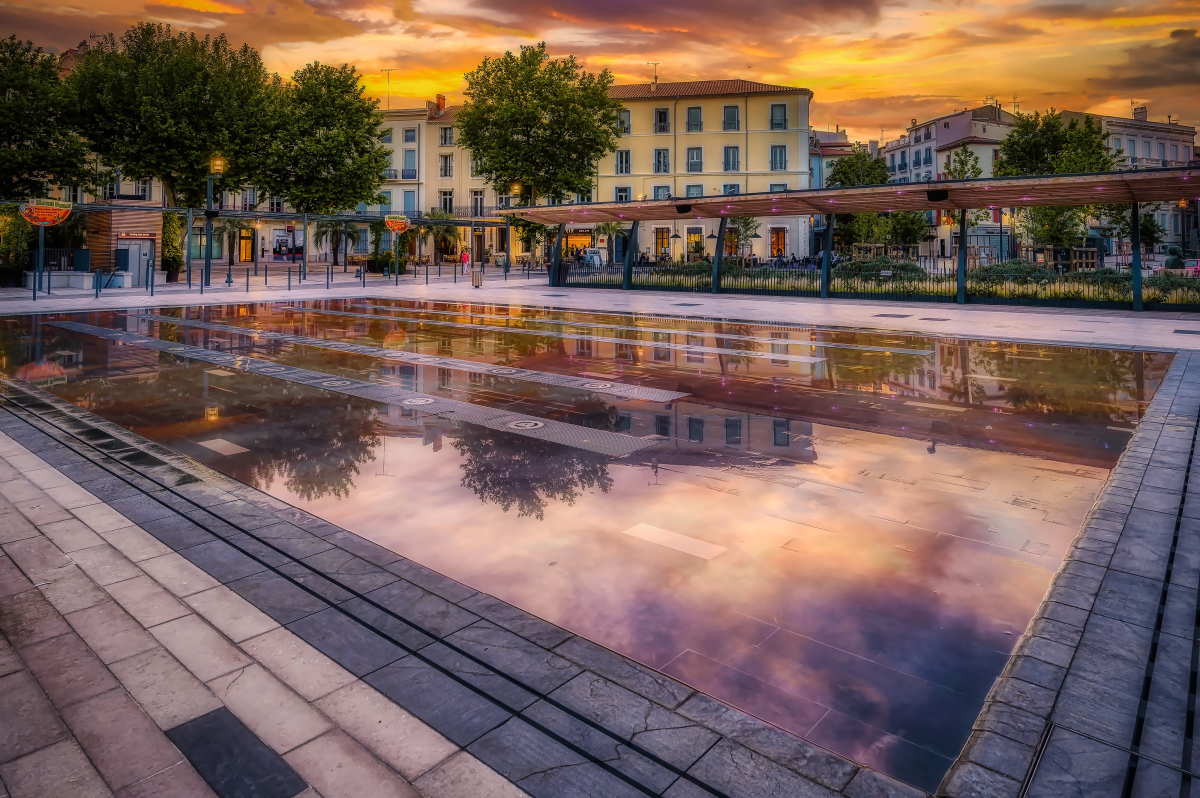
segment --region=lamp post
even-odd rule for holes
[[[210,160],[210,169],[206,181],[205,240],[205,266],[201,281],[201,293],[205,286],[211,285],[212,236],[213,219],[219,216],[219,211],[213,209],[213,199],[214,181],[224,173],[226,163],[224,158],[218,155],[213,155]],[[230,275],[230,284],[232,279]]]

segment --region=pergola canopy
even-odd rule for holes
[[[1200,169],[1188,167],[1035,177],[997,178],[845,188],[837,188],[610,203],[594,203],[513,208],[512,215],[544,224],[588,224],[605,221],[619,221],[718,218],[725,216],[771,217],[837,213],[883,212],[912,210],[987,209],[1021,207],[1160,202],[1200,199]]]

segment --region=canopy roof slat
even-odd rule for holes
[[[916,210],[988,209],[1039,206],[1161,202],[1200,199],[1200,167],[1173,168],[1074,175],[984,179],[809,190],[626,202],[574,204],[511,209],[514,216],[545,224],[590,224],[605,221],[620,221],[718,218],[722,216],[748,216],[763,217]]]

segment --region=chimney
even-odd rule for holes
[[[1148,107],[1143,105],[1133,108],[1133,119],[1136,121],[1148,121]]]
[[[910,127],[914,129],[917,125],[917,120],[916,118],[912,118]]]
[[[436,108],[439,114],[445,110],[446,104],[446,100],[445,95],[439,93],[436,96]]]

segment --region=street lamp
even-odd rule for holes
[[[205,241],[205,267],[201,282],[201,294],[204,287],[211,284],[212,238],[212,222],[220,213],[213,208],[213,198],[214,180],[224,174],[226,162],[222,156],[215,155],[210,158],[210,168],[206,180]],[[232,282],[231,273],[228,282]]]

